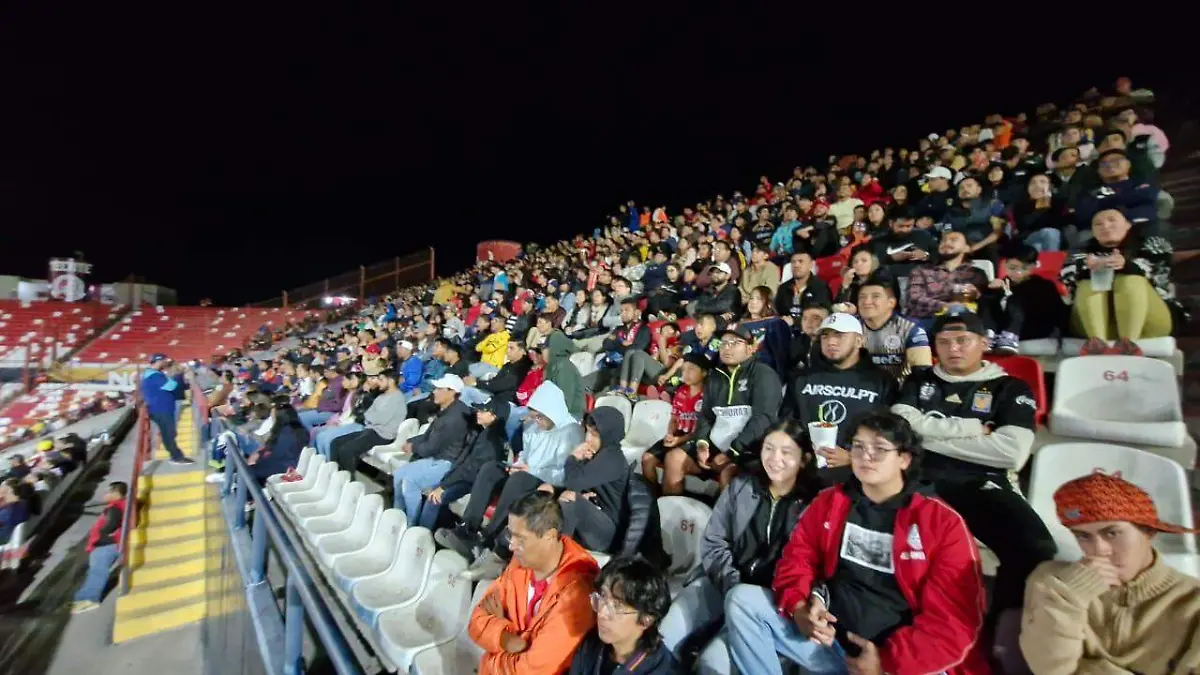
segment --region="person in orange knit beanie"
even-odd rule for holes
[[[1137,486],[1116,476],[1098,472],[1065,483],[1053,494],[1058,518],[1075,536],[1085,556],[1076,562],[1050,561],[1039,566],[1027,581],[1020,640],[1021,651],[1035,675],[1146,673],[1178,674],[1200,672],[1200,581],[1168,566],[1152,545],[1159,533],[1187,536],[1196,531],[1161,521],[1151,497]]]

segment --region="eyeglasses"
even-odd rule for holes
[[[617,616],[637,614],[638,610],[628,609],[618,610],[614,600],[610,598],[606,599],[598,592],[594,592],[589,595],[592,610],[598,614],[604,614],[610,616]]]
[[[882,458],[889,453],[894,451],[898,452],[900,449],[893,447],[873,447],[856,441],[852,443],[850,450],[852,457],[874,459]]]

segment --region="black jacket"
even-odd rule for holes
[[[506,362],[493,378],[486,380],[478,380],[476,387],[489,393],[501,400],[511,403],[515,401],[515,394],[520,384],[528,373],[533,364],[526,356],[515,362]]]
[[[804,287],[800,298],[796,299],[796,281],[790,280],[781,284],[776,293],[774,301],[776,312],[781,317],[790,316],[797,320],[792,332],[799,331],[798,321],[805,306],[816,304],[827,306],[831,305],[831,294],[826,283],[813,273]]]
[[[498,417],[488,428],[472,432],[459,455],[454,459],[452,467],[443,477],[439,484],[443,488],[458,483],[471,484],[483,466],[505,460],[507,451],[505,447],[505,423],[507,416],[507,410],[503,415]]]
[[[713,293],[715,286],[711,286],[694,300],[695,306],[695,315],[706,314],[711,314],[718,317],[725,313],[739,314],[741,305],[740,291],[734,283],[728,282],[723,290]]]
[[[660,642],[654,650],[649,652],[637,651],[627,664],[618,665],[612,675],[682,675],[682,670],[667,647]],[[607,654],[611,653],[608,645],[601,641],[596,630],[592,630],[578,647],[572,660],[568,675],[598,675],[604,671],[602,667]]]
[[[785,406],[785,414],[806,426],[812,422],[828,422],[839,425],[839,445],[844,448],[852,430],[848,422],[860,414],[871,410],[885,412],[895,400],[898,387],[896,380],[888,373],[874,364],[868,351],[860,348],[858,364],[847,370],[838,369],[817,349],[807,371],[794,380],[789,388],[789,396]]]
[[[727,424],[738,425],[744,417],[744,423],[728,445],[730,457],[739,463],[749,462],[757,457],[758,443],[777,419],[782,397],[782,386],[778,376],[772,367],[753,358],[732,369],[724,364],[709,371],[704,387],[703,404],[694,435],[695,440],[709,440],[713,454],[725,451],[712,437],[714,430],[722,433]],[[727,423],[717,424],[719,414]]]
[[[453,404],[437,413],[426,432],[411,439],[414,458],[429,458],[453,461],[464,451],[473,415],[472,409],[460,400],[456,400]]]
[[[583,499],[583,493],[592,492],[596,494],[595,504],[615,522],[619,522],[623,510],[628,476],[628,466],[620,445],[624,437],[624,417],[620,411],[607,406],[594,409],[590,415],[601,437],[601,447],[592,458],[582,461],[573,456],[566,457],[564,489],[576,492],[579,499]]]
[[[640,555],[655,565],[665,569],[669,566],[670,560],[664,549],[660,516],[655,496],[642,474],[639,466],[632,466],[629,470],[628,483],[625,496],[625,507],[621,521],[618,526],[620,549],[612,552],[616,555],[625,556]]]

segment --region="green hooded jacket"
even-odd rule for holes
[[[574,343],[562,331],[556,330],[548,336],[545,352],[547,364],[545,368],[545,380],[552,382],[562,390],[569,413],[577,419],[581,419],[585,411],[585,401],[581,375],[569,357],[575,350]]]

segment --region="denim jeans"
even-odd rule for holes
[[[499,369],[490,364],[482,362],[475,362],[468,365],[468,369],[469,375],[478,379],[484,379],[488,376],[492,376],[499,372]]]
[[[460,396],[460,400],[468,406],[476,406],[490,400],[491,394],[475,387],[469,386],[465,386]]]
[[[175,416],[170,412],[164,413],[150,413],[150,418],[158,428],[164,445],[173,460],[177,460],[184,459],[184,455],[178,446],[176,441],[177,427]]]
[[[365,428],[362,424],[350,423],[327,429],[324,429],[317,433],[314,443],[317,452],[330,459],[331,444],[336,438],[361,431]]]
[[[781,655],[798,664],[809,675],[841,675],[848,672],[844,650],[836,643],[828,647],[811,640],[799,632],[793,621],[779,613],[776,609],[772,590],[763,587],[740,583],[732,589],[725,599],[726,627],[731,658],[740,673],[767,675],[783,673],[777,655]]]
[[[1029,234],[1024,237],[1024,242],[1036,249],[1038,253],[1060,251],[1062,242],[1062,235],[1061,231],[1055,228],[1046,227],[1038,230]]]
[[[334,413],[326,411],[310,410],[305,410],[298,413],[299,420],[306,429],[310,431],[315,427],[323,424],[335,415]]]
[[[520,429],[525,417],[528,413],[528,408],[523,406],[519,407],[511,404],[510,412],[505,424],[505,438],[511,442]]]
[[[668,612],[661,622],[659,630],[665,646],[675,655],[677,660],[682,660],[681,649],[689,637],[697,633],[709,633],[724,620],[724,598],[707,577],[703,577],[686,586],[672,602]],[[727,638],[722,636],[711,641],[701,652],[697,666],[700,675],[729,675],[731,671],[730,658],[726,644]]]
[[[435,459],[420,459],[410,462],[395,470],[393,474],[394,498],[394,506],[405,511],[409,523],[417,523],[421,515],[421,508],[425,498],[424,493],[436,487],[452,466],[451,461]]]
[[[89,561],[88,570],[82,585],[74,596],[74,601],[85,601],[100,602],[109,579],[111,567],[120,556],[117,544],[110,544],[95,547],[89,555]]]

